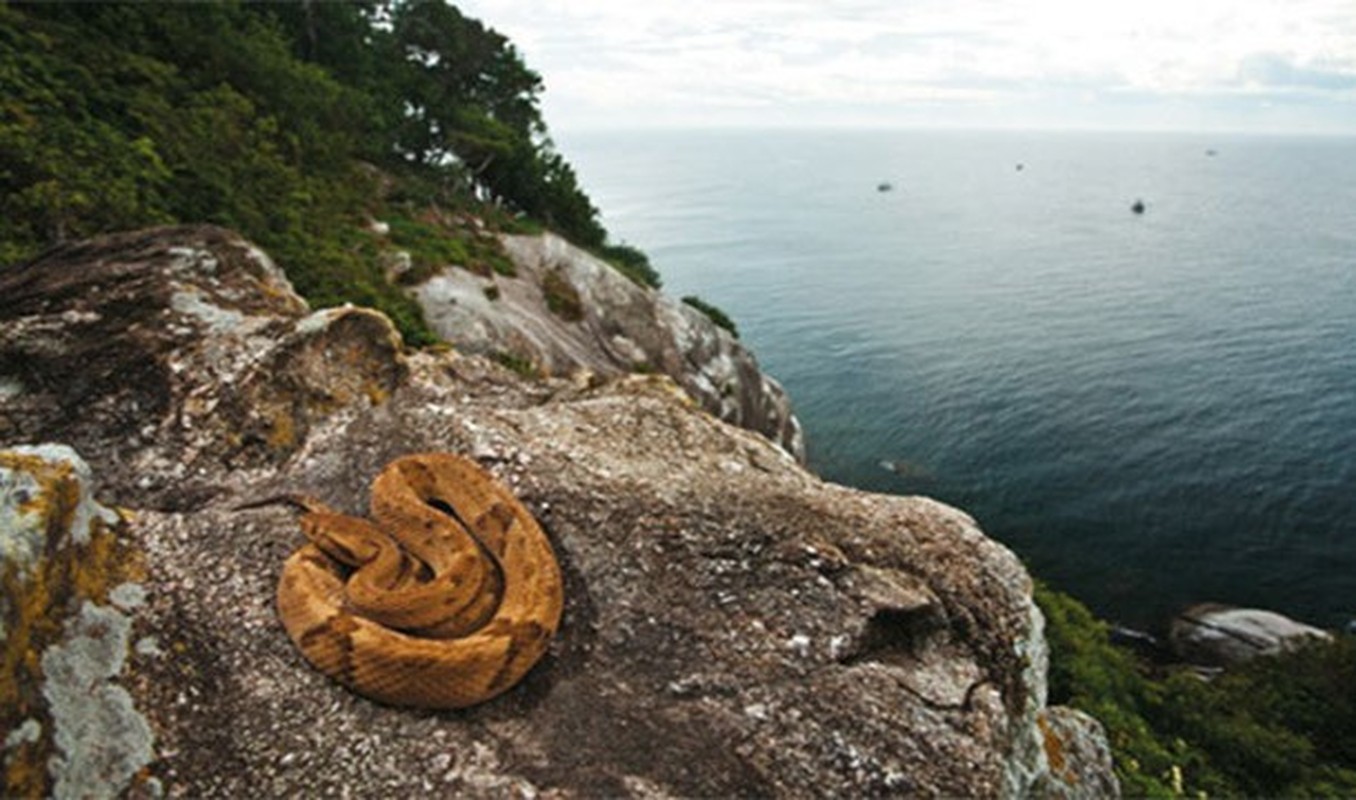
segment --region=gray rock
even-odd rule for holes
[[[15,726],[4,738],[6,785],[13,791],[34,795],[48,792],[58,798],[113,797],[129,786],[140,769],[151,761],[152,732],[126,688],[116,683],[127,657],[132,618],[114,607],[96,604],[92,598],[106,594],[125,603],[130,613],[143,589],[136,584],[122,581],[115,530],[119,528],[119,515],[95,501],[90,466],[70,447],[48,444],[0,449],[0,574],[4,575],[5,591],[0,597],[0,643],[5,663],[14,668],[3,678],[9,705],[0,708],[0,719]]]
[[[1331,640],[1331,635],[1323,630],[1298,622],[1275,612],[1257,609],[1238,608],[1215,604],[1200,604],[1187,609],[1174,618],[1170,628],[1170,643],[1175,654],[1184,660],[1200,665],[1226,667],[1244,663],[1259,656],[1274,655],[1294,648],[1311,639]]]
[[[651,289],[638,286],[609,265],[554,234],[534,236],[505,236],[501,238],[518,274],[514,277],[483,277],[462,269],[447,267],[416,288],[416,296],[437,333],[464,352],[486,355],[505,353],[527,360],[551,375],[566,375],[582,370],[601,376],[615,376],[640,369],[668,374],[707,411],[728,422],[762,433],[803,462],[805,442],[783,387],[761,371],[753,354],[728,332],[711,322],[703,313]],[[550,312],[544,286],[551,273],[571,286],[581,301],[582,318]]]
[[[1096,719],[1077,709],[1057,705],[1043,710],[1037,718],[1043,737],[1043,747],[1048,768],[1034,788],[1035,795],[1062,800],[1097,800],[1120,797],[1120,787],[1115,777],[1113,759],[1103,726]]]
[[[86,602],[69,624],[66,639],[43,652],[42,663],[44,678],[43,693],[52,717],[56,752],[50,764],[53,798],[109,798],[117,796],[152,759],[153,733],[126,688],[112,681],[121,673],[128,651],[131,621],[116,610]]]
[[[86,243],[44,263],[66,277],[60,294],[17,292],[20,326],[0,307],[0,359],[39,352],[76,370],[74,354],[96,352],[101,365],[140,364],[146,384],[128,388],[114,371],[95,382],[3,367],[26,386],[46,385],[47,401],[0,395],[0,419],[24,419],[23,431],[62,432],[87,455],[110,501],[138,508],[131,533],[146,558],[144,626],[163,656],[134,659],[122,684],[152,719],[158,757],[142,775],[171,796],[376,796],[444,794],[462,796],[1018,796],[1045,790],[1052,768],[1039,718],[1045,709],[1046,649],[1029,578],[1019,562],[962,512],[925,498],[873,495],[822,482],[766,438],[704,414],[666,375],[626,376],[600,382],[524,378],[483,357],[454,353],[402,353],[388,320],[372,312],[344,308],[307,316],[294,295],[235,256],[249,245],[215,229],[174,229]],[[308,492],[348,512],[362,513],[370,480],[396,455],[431,449],[469,454],[511,487],[544,524],[567,580],[564,622],[550,653],[522,684],[491,703],[461,712],[429,713],[385,708],[351,694],[308,667],[283,632],[272,605],[280,564],[302,540],[293,515],[283,508],[234,511],[240,503],[284,492]],[[241,317],[226,329],[173,306],[173,291],[193,291]],[[164,249],[186,246],[214,254],[215,269],[189,277],[163,269]],[[1068,764],[1114,786],[1104,764],[1082,765],[1084,747],[1070,747]],[[83,404],[78,422],[50,404],[66,389]],[[22,267],[0,272],[0,292],[36,279]],[[133,416],[107,396],[159,398]],[[119,316],[149,314],[165,321],[152,333]]]
[[[92,496],[90,467],[73,449],[63,445],[20,446],[7,449],[0,461],[0,563],[13,565],[21,577],[30,576],[40,563],[41,557],[51,549],[88,544],[96,524],[116,522],[116,514],[96,501]],[[69,520],[58,527],[65,538],[59,542],[51,541],[52,506],[60,502],[69,502]],[[69,500],[61,498],[60,493],[73,492]]]

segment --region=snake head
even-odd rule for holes
[[[335,513],[308,513],[301,518],[300,525],[307,539],[333,560],[355,569],[375,559],[384,546],[393,546],[388,537],[366,520]]]

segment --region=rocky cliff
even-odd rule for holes
[[[29,532],[5,539],[4,629],[6,662],[26,664],[2,698],[8,786],[69,796],[166,792],[173,796],[305,795],[400,796],[1103,796],[1116,788],[1099,725],[1074,711],[1045,709],[1045,646],[1028,576],[1010,552],[986,537],[966,514],[924,498],[872,495],[822,482],[766,438],[716,420],[664,375],[628,376],[605,382],[523,378],[488,359],[455,353],[405,352],[386,318],[350,307],[310,313],[266,254],[220,228],[172,228],[107,237],[57,249],[33,262],[0,270],[0,446],[0,518]],[[281,563],[301,540],[294,516],[283,509],[235,510],[242,503],[283,492],[306,492],[348,512],[363,512],[369,480],[393,457],[421,450],[468,454],[512,488],[547,530],[565,573],[566,616],[549,654],[518,688],[468,711],[433,713],[386,708],[351,694],[308,667],[281,630],[272,603]],[[73,675],[93,687],[84,706],[56,700]],[[60,579],[70,564],[93,564],[102,579]],[[42,441],[70,445],[90,464],[85,470],[69,449],[13,450]]]
[[[637,370],[669,375],[704,409],[725,421],[762,433],[803,462],[805,442],[783,387],[761,371],[753,354],[728,332],[695,309],[654,290],[637,285],[604,262],[550,233],[536,236],[501,236],[516,275],[479,275],[450,265],[416,287],[416,294],[427,319],[440,336],[464,352],[486,355],[508,354],[556,376],[584,371],[611,378]]]

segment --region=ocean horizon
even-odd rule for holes
[[[963,508],[1055,588],[1072,592],[1109,620],[1151,628],[1188,603],[1211,601],[1268,608],[1333,628],[1356,616],[1356,158],[1356,139],[1330,136],[1018,131],[717,129],[581,132],[559,140],[614,236],[647,251],[673,296],[697,295],[730,313],[766,371],[784,383],[806,431],[810,467],[825,478],[869,491],[927,495]]]

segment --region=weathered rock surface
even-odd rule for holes
[[[132,623],[129,613],[143,595],[141,584],[119,581],[132,574],[118,515],[93,498],[90,470],[77,453],[64,446],[16,447],[0,450],[0,620],[0,718],[5,769],[0,796],[38,796],[45,788],[56,798],[111,797],[123,788],[152,760],[152,731],[127,689],[117,681],[128,657]]]
[[[0,408],[5,442],[60,440],[78,447],[101,479],[103,500],[137,509],[125,536],[143,551],[147,572],[136,624],[156,637],[119,675],[155,733],[154,760],[140,776],[175,796],[412,796],[1009,796],[1061,792],[1058,783],[1115,784],[1105,762],[1087,763],[1086,747],[1064,747],[1055,766],[1045,719],[1046,648],[1028,577],[1016,559],[963,513],[927,499],[872,495],[821,482],[768,440],[702,413],[665,376],[636,376],[603,383],[524,379],[484,358],[448,353],[403,354],[388,321],[373,312],[340,309],[309,315],[268,259],[227,231],[189,227],[99,239],[0,272]],[[272,600],[282,560],[302,539],[286,509],[233,510],[240,503],[287,491],[309,493],[351,513],[364,511],[368,482],[395,456],[432,449],[466,453],[510,485],[550,535],[566,577],[565,620],[548,656],[518,687],[491,703],[458,713],[389,709],[350,694],[307,666],[276,620]]]
[[[1114,774],[1113,759],[1103,726],[1094,718],[1076,709],[1056,706],[1043,710],[1036,719],[1043,736],[1049,770],[1040,780],[1036,793],[1064,800],[1098,800],[1120,796],[1120,788]]]
[[[1170,626],[1169,640],[1174,653],[1183,660],[1200,665],[1226,667],[1244,663],[1259,656],[1273,655],[1292,649],[1311,639],[1331,640],[1331,634],[1271,611],[1233,607],[1219,604],[1200,604],[1187,609],[1174,618]]]
[[[535,236],[503,236],[502,241],[517,270],[516,277],[482,276],[450,266],[416,288],[416,296],[433,328],[461,351],[484,355],[513,354],[557,376],[585,370],[600,376],[615,376],[639,369],[664,373],[673,378],[706,410],[727,422],[762,433],[803,461],[804,439],[785,392],[773,378],[762,373],[753,354],[728,332],[714,324],[703,313],[651,289],[636,285],[609,265],[552,233]],[[551,312],[548,299],[552,282],[579,296],[578,315]]]

